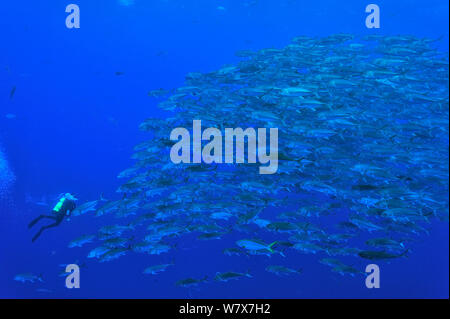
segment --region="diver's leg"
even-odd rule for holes
[[[41,235],[44,230],[50,228],[58,226],[61,222],[62,220],[57,219],[57,221],[55,223],[41,227],[41,228],[37,234],[33,237],[32,242],[33,242]]]
[[[56,220],[57,219],[53,216],[49,215],[41,215],[39,216],[35,219],[29,223],[28,228],[30,228],[36,224],[37,222],[43,218],[47,218]]]

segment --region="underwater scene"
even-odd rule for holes
[[[1,2],[0,15],[0,299],[449,299],[449,2],[442,0],[307,1],[303,0],[48,0]]]

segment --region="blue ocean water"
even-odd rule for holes
[[[0,298],[354,298],[449,298],[449,228],[447,222],[434,221],[426,226],[431,232],[412,244],[410,256],[382,263],[381,289],[367,289],[362,277],[342,276],[317,263],[316,256],[298,254],[289,258],[291,266],[304,269],[304,275],[284,278],[269,274],[260,266],[283,262],[283,256],[227,257],[220,252],[241,238],[232,235],[221,241],[197,241],[194,236],[184,236],[182,248],[157,256],[131,254],[107,263],[88,262],[81,270],[81,289],[66,289],[59,264],[75,263],[89,252],[89,247],[67,249],[68,242],[78,236],[95,232],[106,221],[88,216],[75,217],[46,232],[36,243],[30,243],[34,231],[27,230],[27,223],[37,215],[47,213],[50,208],[35,203],[46,201],[52,206],[60,193],[72,192],[83,202],[96,199],[103,193],[106,198],[121,198],[115,191],[122,183],[116,177],[119,172],[132,165],[133,147],[148,137],[137,128],[146,117],[165,115],[147,94],[150,89],[181,87],[188,72],[209,72],[240,61],[233,53],[238,50],[285,47],[296,35],[325,36],[336,33],[396,35],[404,34],[441,39],[435,43],[441,51],[448,52],[448,2],[440,0],[416,1],[376,1],[381,9],[381,30],[368,30],[364,23],[366,2],[360,0],[342,1],[249,0],[239,1],[212,0],[98,1],[77,0],[81,13],[81,29],[69,30],[65,25],[67,0],[18,3],[14,0],[0,5],[0,170]],[[199,278],[230,270],[252,273],[253,278],[227,282],[212,282],[189,290],[175,286],[175,281],[188,277]],[[173,261],[176,266],[156,276],[142,276],[143,269],[155,264]],[[44,283],[24,284],[12,279],[17,273],[43,274]]]

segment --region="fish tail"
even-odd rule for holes
[[[270,243],[268,247],[269,251],[273,253],[274,252],[272,248],[274,245],[278,243],[278,241],[275,241],[271,243],[271,245]]]
[[[407,248],[404,252],[399,255],[399,257],[404,257],[402,256],[408,257],[407,253],[409,252],[409,248]]]

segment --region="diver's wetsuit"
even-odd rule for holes
[[[40,219],[46,218],[55,220],[55,223],[50,224],[45,226],[42,226],[38,233],[33,237],[32,242],[34,242],[42,233],[46,229],[58,226],[64,219],[65,216],[69,216],[70,214],[76,207],[75,201],[63,197],[53,210],[53,215],[41,215],[32,221],[28,226],[30,228],[37,223]]]

